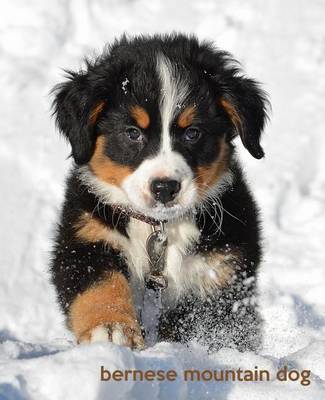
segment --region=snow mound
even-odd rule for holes
[[[233,400],[244,399],[302,399],[322,399],[325,394],[325,386],[317,372],[324,373],[324,363],[325,341],[319,341],[283,359],[249,353],[240,353],[232,349],[223,349],[212,355],[207,355],[205,349],[193,343],[188,349],[181,345],[165,343],[160,343],[149,349],[139,352],[133,352],[126,348],[109,343],[74,346],[70,341],[57,341],[47,344],[32,344],[7,340],[2,343],[0,349],[0,399],[8,399],[55,400],[60,399],[79,400],[115,398],[124,399],[158,400],[181,399],[208,399],[213,398]],[[222,379],[217,382],[211,377],[214,371],[239,370],[251,371],[266,370],[270,375],[269,380],[243,381]],[[276,374],[286,364],[300,373],[292,375],[294,380],[282,381],[276,378]],[[165,379],[159,380],[149,375],[148,381],[143,374],[141,382],[139,373],[134,376],[129,372],[125,376],[125,371],[140,370],[144,375],[146,371],[163,371]],[[310,367],[313,372],[307,379],[303,371]],[[173,381],[166,378],[168,371],[174,371]],[[199,371],[200,375],[190,375],[192,370]],[[121,371],[117,378],[113,378],[114,371]],[[243,372],[239,377],[243,378]]]

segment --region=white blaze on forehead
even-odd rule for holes
[[[182,106],[188,95],[188,87],[185,79],[181,79],[171,61],[164,55],[160,54],[157,58],[157,68],[161,83],[160,111],[162,123],[162,140],[161,151],[166,153],[171,151],[171,144],[170,127],[176,111]]]

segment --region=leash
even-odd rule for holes
[[[162,291],[167,288],[168,284],[167,278],[163,274],[165,268],[166,256],[166,251],[168,243],[168,238],[165,229],[165,223],[160,221],[159,225],[152,225],[152,232],[147,239],[146,248],[149,258],[150,270],[145,277],[145,288],[143,304],[142,321],[145,328],[145,339],[148,346],[154,345],[157,341],[158,335],[158,329],[159,321],[162,309],[162,303],[161,299]]]
[[[143,305],[141,315],[142,323],[144,327],[146,344],[149,346],[153,345],[157,342],[159,321],[162,309],[162,300],[161,302],[162,291],[168,287],[168,279],[164,276],[164,272],[166,261],[166,252],[168,243],[168,239],[165,227],[166,221],[155,219],[117,205],[113,207],[114,212],[118,211],[123,214],[151,225],[152,231],[148,237],[146,243],[146,249],[149,259],[150,270],[145,277],[145,289],[143,299]]]

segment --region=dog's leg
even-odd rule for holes
[[[131,292],[127,281],[123,274],[114,271],[110,273],[103,279],[86,290],[77,296],[70,306],[68,318],[68,324],[79,342],[111,341],[117,344],[128,346],[132,348],[143,348],[143,340],[140,327],[137,321],[132,299]]]
[[[57,292],[59,302],[66,316],[68,326],[74,334],[78,342],[109,341],[134,348],[139,348],[143,346],[143,339],[133,303],[133,296],[127,279],[128,267],[120,252],[120,245],[122,235],[109,228],[99,217],[94,217],[90,212],[63,212],[62,221],[59,227],[51,264],[51,278]],[[80,200],[74,198],[74,203]]]

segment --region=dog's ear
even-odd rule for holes
[[[67,81],[56,86],[52,91],[54,95],[53,108],[56,119],[56,123],[60,131],[70,142],[72,149],[72,155],[76,163],[80,165],[87,163],[93,154],[96,140],[96,122],[105,105],[104,101],[92,98],[93,91],[89,82],[87,74],[82,72],[78,73],[68,72]]]
[[[267,109],[269,105],[266,95],[255,81],[244,77],[234,76],[227,82],[226,88],[227,88],[220,101],[221,105],[225,109],[235,128],[235,135],[239,134],[243,144],[253,157],[259,159],[264,156],[264,152],[260,144],[260,138],[267,119]]]

